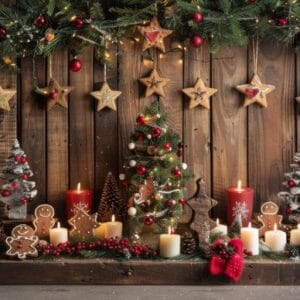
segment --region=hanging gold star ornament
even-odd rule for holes
[[[270,93],[275,89],[275,86],[267,84],[263,84],[257,74],[254,74],[254,75],[250,83],[250,84],[239,85],[235,88],[245,95],[244,107],[246,107],[254,103],[256,103],[266,108],[268,105],[266,96]]]
[[[194,86],[195,87],[186,88],[182,89],[182,92],[189,97],[190,100],[189,104],[189,108],[192,109],[198,106],[202,106],[207,109],[211,108],[210,107],[209,98],[217,92],[217,89],[206,87],[202,79],[198,78]]]
[[[145,98],[146,97],[148,97],[154,94],[156,94],[160,96],[165,97],[164,89],[163,88],[168,84],[170,80],[167,78],[160,77],[156,69],[153,69],[149,77],[147,77],[139,79],[140,82],[146,86]]]
[[[147,26],[138,26],[137,29],[144,38],[143,51],[144,51],[150,48],[154,47],[162,51],[163,52],[165,52],[164,38],[170,35],[174,31],[167,29],[162,29],[155,15],[150,22],[151,23]]]
[[[8,111],[10,111],[9,100],[16,94],[16,90],[12,89],[3,89],[0,85],[0,109]]]
[[[67,86],[60,86],[60,85],[55,79],[51,78],[47,87],[43,88],[37,88],[36,92],[46,97],[47,97],[48,102],[47,103],[47,110],[49,111],[57,104],[61,105],[63,107],[68,108],[67,96],[74,88],[75,87]]]
[[[112,110],[116,111],[117,109],[116,103],[115,100],[120,96],[122,92],[120,91],[116,91],[111,89],[106,81],[105,80],[100,90],[91,92],[90,95],[96,99],[97,99],[98,103],[97,104],[97,111],[99,111],[105,108],[106,107],[111,109]]]

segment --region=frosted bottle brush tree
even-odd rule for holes
[[[121,174],[120,178],[127,189],[129,201],[128,215],[130,216],[130,220],[141,229],[149,227],[153,227],[154,231],[161,232],[166,230],[168,226],[175,227],[183,212],[184,197],[185,191],[185,181],[190,177],[186,163],[182,163],[181,158],[183,151],[183,145],[179,139],[179,135],[171,130],[166,123],[166,116],[160,112],[158,101],[154,101],[149,107],[145,108],[144,113],[137,116],[135,131],[131,135],[128,146],[131,153],[128,157],[125,164],[126,174]]]
[[[18,140],[15,140],[12,148],[9,155],[8,159],[6,159],[6,164],[3,169],[1,174],[1,178],[7,182],[2,186],[0,194],[0,201],[6,204],[9,219],[25,219],[27,215],[27,203],[31,200],[37,195],[37,191],[35,188],[36,185],[34,181],[27,180],[34,175],[28,163],[26,154],[20,146]]]

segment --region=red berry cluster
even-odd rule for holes
[[[124,254],[125,249],[127,249],[132,257],[147,258],[152,258],[157,256],[157,252],[151,248],[147,245],[134,244],[130,244],[128,238],[121,239],[115,238],[107,238],[107,239],[90,242],[79,242],[72,244],[69,242],[62,243],[56,246],[49,244],[42,246],[40,251],[42,256],[56,256],[77,254],[83,250],[89,250],[93,251],[102,250],[110,254],[117,254],[115,255]]]
[[[213,244],[209,246],[209,251],[211,256],[216,254],[220,256],[221,258],[225,259],[225,260],[229,258],[232,254],[226,246],[223,240],[218,240],[213,243]]]

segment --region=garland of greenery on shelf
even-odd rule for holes
[[[224,45],[235,46],[245,46],[251,37],[255,36],[276,40],[281,43],[293,43],[298,51],[300,47],[300,4],[298,0],[158,0],[88,0],[84,1],[76,0],[18,0],[15,5],[9,6],[0,3],[0,63],[2,67],[17,68],[17,58],[32,55],[48,55],[58,48],[67,48],[74,57],[85,47],[91,45],[95,46],[96,54],[100,61],[106,62],[108,58],[105,41],[109,39],[116,43],[123,37],[135,38],[137,34],[134,25],[146,23],[150,20],[152,16],[156,15],[162,27],[172,29],[179,42],[187,44],[189,39],[196,35],[200,35],[204,40],[208,42],[212,51],[216,51]],[[195,12],[201,13],[200,23],[192,17]]]

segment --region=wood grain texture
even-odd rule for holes
[[[211,189],[211,165],[210,114],[210,110],[205,109],[202,107],[197,107],[191,110],[189,108],[189,101],[188,97],[184,97],[184,126],[183,130],[184,142],[187,146],[184,152],[184,161],[188,164],[190,172],[194,174],[195,178],[204,178],[206,185],[207,194],[210,195]],[[204,82],[207,86],[210,85],[210,57],[207,46],[204,46],[202,50],[197,50],[193,48],[188,49],[185,55],[184,72],[184,87],[192,87],[199,76]],[[190,180],[187,185],[187,198],[190,198],[195,193],[196,187],[195,180]],[[185,220],[188,221],[191,216],[191,210],[185,205]]]
[[[28,157],[29,164],[34,173],[33,179],[36,183],[38,194],[36,198],[29,205],[29,212],[40,203],[44,203],[47,199],[46,186],[46,115],[46,102],[45,98],[35,93],[34,92],[34,87],[32,79],[32,58],[29,57],[22,60],[21,63],[21,92],[22,98],[20,102],[20,106],[22,122],[21,127],[21,144]],[[44,87],[46,84],[45,60],[41,56],[36,59],[36,74],[39,86]]]
[[[68,110],[56,104],[47,114],[47,202],[55,208],[56,216],[61,220],[65,215],[65,192],[68,188],[69,180],[68,176],[69,172],[68,155]],[[68,86],[68,55],[67,51],[60,50],[52,55],[52,77],[57,80],[61,86]]]
[[[246,109],[242,108],[242,96],[238,94],[234,87],[247,81],[247,54],[246,49],[234,48],[225,48],[213,56],[212,67],[212,87],[219,89],[212,101],[212,130],[213,160],[213,197],[219,202],[214,211],[219,217],[224,218],[226,213],[226,189],[230,186],[235,185],[240,178],[246,185],[247,179],[247,113]]]
[[[297,142],[296,149],[299,153],[300,149],[300,103],[296,103],[296,126]],[[300,97],[300,54],[296,55],[296,75],[295,94]]]
[[[81,183],[83,188],[93,188],[94,184],[94,103],[89,94],[93,88],[93,48],[85,49],[79,57],[83,64],[82,70],[76,73],[70,72],[70,85],[75,87],[75,90],[70,94],[69,111],[69,160],[70,164],[69,168],[70,172],[70,186],[75,187],[79,181]]]
[[[295,132],[294,128],[295,124],[294,110],[295,104],[294,93],[295,73],[294,56],[291,49],[285,46],[275,45],[270,45],[270,43],[265,42],[261,44],[259,51],[258,73],[263,83],[273,84],[276,87],[275,91],[268,95],[268,109],[263,109],[256,105],[249,106],[249,121],[248,126],[249,130],[248,134],[249,138],[249,184],[256,190],[256,210],[260,208],[261,203],[272,200],[278,203],[277,194],[282,189],[283,173],[289,170],[289,164],[291,163],[293,154],[295,147]],[[253,74],[252,65],[250,61],[249,76]]]

